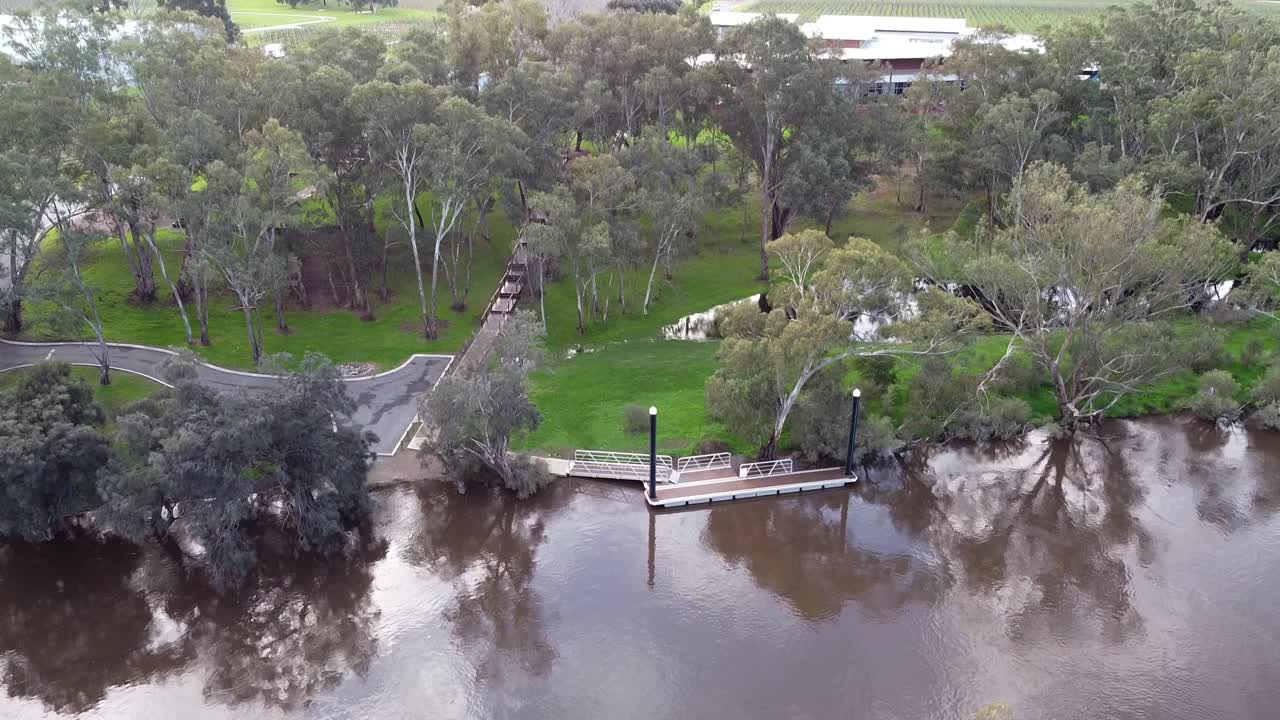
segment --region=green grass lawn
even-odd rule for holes
[[[659,408],[659,451],[671,454],[689,454],[701,439],[728,437],[725,429],[707,417],[702,389],[706,379],[715,371],[718,342],[690,342],[639,339],[599,347],[588,353],[554,364],[550,370],[538,373],[533,377],[533,398],[544,418],[542,425],[530,436],[520,439],[518,445],[557,455],[567,455],[577,448],[644,452],[648,446],[648,433],[630,434],[624,431],[623,409],[630,404]]]
[[[437,340],[425,341],[421,329],[421,312],[409,249],[398,245],[389,261],[390,302],[375,301],[375,321],[363,321],[357,312],[342,310],[311,311],[286,307],[286,317],[292,333],[284,335],[275,332],[275,310],[269,303],[261,310],[266,353],[288,352],[298,356],[308,351],[320,351],[335,362],[371,362],[383,369],[393,368],[415,353],[456,353],[467,343],[478,324],[507,260],[515,234],[513,228],[498,211],[491,216],[492,246],[477,239],[472,288],[465,312],[450,310],[450,295],[442,273],[437,292],[440,319],[447,323]],[[89,284],[99,290],[98,302],[108,340],[163,347],[185,347],[186,341],[178,310],[156,267],[158,301],[142,307],[131,300],[132,278],[118,240],[107,238],[100,243],[97,259],[85,274]],[[221,289],[212,295],[209,319],[211,346],[192,348],[211,363],[233,368],[253,369],[243,315],[230,292]],[[182,234],[176,230],[162,233],[159,241],[171,276],[176,276],[181,264]],[[30,325],[23,337],[30,340],[53,339],[43,318],[47,308],[31,307],[28,314]],[[192,302],[187,301],[194,332],[199,333]],[[423,278],[429,283],[429,260]],[[326,294],[328,288],[311,288]]]
[[[438,3],[414,2],[412,7],[404,6],[387,8],[379,7],[376,13],[369,12],[367,5],[356,9],[335,0],[302,4],[294,7],[276,0],[228,0],[227,5],[233,21],[244,30],[333,18],[324,22],[306,26],[314,28],[322,25],[326,27],[361,26],[422,21],[440,16],[434,9]]]
[[[94,389],[95,399],[106,412],[109,422],[113,420],[117,412],[123,407],[146,397],[162,386],[149,379],[128,373],[117,371],[111,373],[111,385],[103,386],[98,383],[98,368],[76,366],[71,369],[72,375],[83,380]],[[0,373],[0,391],[16,385],[26,368]]]

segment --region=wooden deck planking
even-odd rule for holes
[[[680,484],[658,487],[656,500],[645,496],[650,505],[658,507],[672,507],[690,504],[712,502],[839,487],[855,482],[857,477],[847,477],[842,468],[829,468],[818,470],[802,471],[767,477],[740,479],[736,477],[727,477],[722,480],[708,479],[689,486],[682,480]]]

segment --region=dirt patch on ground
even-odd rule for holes
[[[343,363],[335,366],[342,378],[353,378],[367,376],[373,374],[377,368],[375,364],[368,362],[355,362],[351,363]]]
[[[424,334],[424,328],[421,321],[402,323],[399,327],[399,331],[419,335]],[[436,325],[437,330],[444,330],[450,326],[450,321],[437,318]]]

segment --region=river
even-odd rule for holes
[[[1006,703],[1014,718],[1275,718],[1280,702],[1280,438],[1243,430],[1224,435],[1188,419],[1163,418],[1105,425],[1099,438],[1054,443],[1037,436],[1007,446],[945,448],[909,466],[877,469],[857,488],[651,515],[632,486],[565,481],[529,502],[426,483],[378,492],[375,525],[385,542],[338,566],[315,566],[264,552],[261,572],[239,602],[223,601],[181,574],[159,549],[80,541],[0,550],[0,715],[13,720],[81,714],[87,718],[671,718],[971,718],[988,704]]]

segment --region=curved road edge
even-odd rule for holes
[[[417,418],[417,401],[419,396],[435,387],[453,362],[454,356],[437,354],[414,354],[398,367],[372,376],[342,379],[352,393],[357,407],[351,419],[355,426],[374,432],[379,437],[373,449],[380,456],[394,455]],[[58,360],[75,365],[96,367],[97,363],[89,348],[97,343],[73,342],[35,343],[0,339],[0,372],[10,371],[48,360]],[[112,368],[142,376],[162,384],[160,366],[170,357],[177,355],[174,350],[122,343],[110,343]],[[197,372],[201,381],[219,390],[269,390],[280,380],[280,376],[234,370],[199,361]]]

